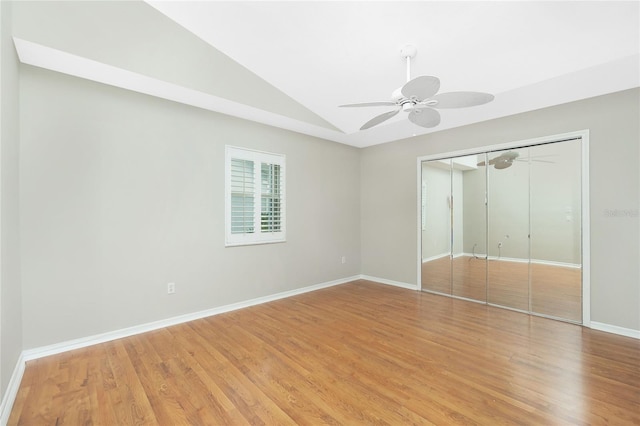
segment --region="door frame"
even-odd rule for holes
[[[417,249],[417,276],[416,291],[422,291],[422,165],[423,161],[439,160],[456,157],[481,154],[487,152],[500,150],[522,148],[580,138],[581,142],[581,198],[581,222],[582,274],[582,325],[590,328],[590,308],[591,304],[590,289],[590,232],[589,189],[589,128],[577,131],[540,137],[472,148],[417,157],[417,230],[418,234]],[[458,298],[455,295],[450,295],[450,297]]]

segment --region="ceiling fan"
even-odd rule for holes
[[[435,109],[446,108],[461,108],[481,105],[492,101],[495,97],[489,93],[462,91],[437,94],[440,88],[440,80],[433,76],[421,76],[411,79],[410,74],[411,59],[417,54],[417,48],[412,45],[406,45],[401,50],[402,57],[406,59],[407,67],[407,83],[392,93],[391,101],[385,101],[339,105],[344,107],[395,106],[393,110],[379,115],[366,122],[359,130],[364,130],[377,125],[395,116],[401,111],[407,112],[409,120],[416,125],[427,128],[435,127],[441,122],[440,113]]]
[[[520,154],[515,151],[507,151],[494,158],[489,160],[488,165],[493,165],[497,169],[505,169],[513,165],[513,161],[518,161],[527,162],[527,159],[518,159]],[[552,161],[550,161],[535,159],[532,158],[531,161],[550,163],[555,163]],[[476,164],[479,166],[483,166],[487,165],[485,161],[481,161]]]

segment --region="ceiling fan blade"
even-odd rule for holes
[[[339,105],[339,107],[360,107],[381,106],[395,106],[396,104],[395,102],[387,101],[382,101],[378,102],[374,102],[360,103],[351,104]]]
[[[360,130],[364,130],[370,128],[383,122],[391,118],[397,114],[400,110],[400,108],[398,108],[398,109],[384,113],[375,117],[364,124],[360,129]]]
[[[400,89],[403,96],[421,101],[425,99],[430,98],[436,94],[440,87],[440,81],[437,77],[429,76],[419,76],[409,81]]]
[[[449,92],[436,95],[431,99],[438,101],[437,104],[433,105],[434,108],[461,108],[481,105],[490,102],[494,99],[494,95],[480,92]]]
[[[486,165],[485,161],[480,161],[482,162],[478,162],[477,165],[478,166],[484,166]]]
[[[421,108],[419,109],[414,109],[409,113],[408,118],[410,121],[419,126],[427,128],[431,128],[437,126],[440,122],[440,116],[439,112],[431,108]]]

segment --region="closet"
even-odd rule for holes
[[[582,224],[584,140],[580,135],[499,149],[492,149],[467,155],[452,155],[442,158],[426,159],[420,162],[421,234],[419,272],[422,290],[576,323],[583,322],[583,239]]]

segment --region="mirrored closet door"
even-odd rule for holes
[[[422,166],[422,271],[422,289],[450,295],[452,286],[451,272],[452,234],[452,199],[453,195],[451,190],[452,182],[451,159],[424,162]]]
[[[560,143],[541,145],[530,148],[531,158],[529,167],[530,173],[530,259],[531,311],[549,316],[567,319],[571,321],[582,322],[582,244],[581,231],[582,227],[581,214],[582,203],[581,194],[581,140],[572,140]]]
[[[582,322],[582,252],[581,217],[582,147],[580,137],[563,141],[421,162],[422,190],[421,290],[462,298],[578,323]]]
[[[486,171],[477,167],[477,155],[422,162],[422,262],[421,269],[422,289],[433,292],[486,302]]]
[[[454,194],[457,190],[458,197],[454,199],[454,229],[454,240],[459,241],[459,250],[454,252],[452,270],[452,294],[458,297],[480,301],[486,301],[486,275],[487,271],[486,250],[486,172],[484,168],[477,167],[478,159],[477,155],[461,157],[452,160],[453,168],[459,170],[458,188],[454,188]]]
[[[488,269],[488,288],[487,299],[489,303],[525,311],[529,311],[529,194],[529,148],[512,149],[488,153],[489,163],[487,168],[488,204],[488,252],[489,256]]]

